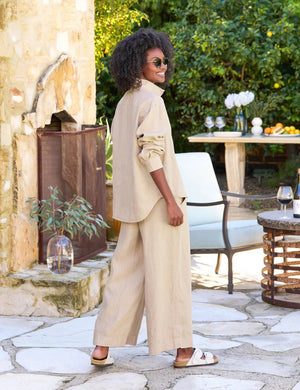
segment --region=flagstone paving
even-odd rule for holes
[[[150,390],[300,390],[300,310],[286,309],[264,303],[261,298],[260,273],[253,269],[262,266],[262,250],[246,252],[234,259],[235,279],[235,289],[232,295],[227,294],[226,259],[222,261],[219,275],[214,275],[215,258],[210,255],[194,256],[192,260],[193,282],[193,321],[194,345],[213,352],[219,356],[219,364],[212,366],[177,369],[172,368],[175,351],[168,351],[156,356],[148,356],[146,320],[143,319],[137,346],[110,349],[115,361],[115,365],[103,369],[90,365],[90,356],[93,349],[92,342],[93,330],[98,309],[90,311],[79,318],[15,317],[0,317],[0,389],[17,390]]]

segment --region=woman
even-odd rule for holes
[[[112,125],[112,132],[114,153],[113,172],[113,198],[114,218],[122,222],[117,246],[112,261],[110,278],[105,288],[103,300],[95,326],[94,339],[95,347],[92,358],[92,365],[107,366],[114,362],[109,353],[109,346],[135,345],[144,311],[146,315],[149,352],[150,356],[167,350],[178,349],[174,367],[204,365],[217,363],[218,359],[209,352],[205,353],[192,347],[191,291],[189,238],[185,199],[186,195],[176,162],[169,120],[161,95],[164,91],[157,84],[163,84],[170,79],[173,71],[172,59],[173,48],[168,35],[149,29],[141,29],[117,44],[111,62],[111,72],[119,89],[124,95],[118,104]]]

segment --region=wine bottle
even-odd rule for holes
[[[294,194],[293,207],[293,217],[296,218],[300,218],[300,168],[298,168],[297,175],[297,182]]]

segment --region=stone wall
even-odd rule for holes
[[[37,196],[37,152],[36,129],[50,123],[52,113],[65,110],[76,122],[75,130],[80,128],[83,123],[94,124],[96,117],[95,94],[94,29],[94,0],[2,0],[0,6],[0,276],[4,276],[11,272],[19,271],[26,268],[38,260],[38,238],[36,224],[29,218],[29,210],[26,201],[29,197]]]

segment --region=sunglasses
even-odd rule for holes
[[[147,63],[154,63],[156,67],[161,67],[163,62],[163,65],[167,66],[169,61],[167,58],[165,58],[162,60],[159,58],[156,59],[152,61],[147,61]]]

